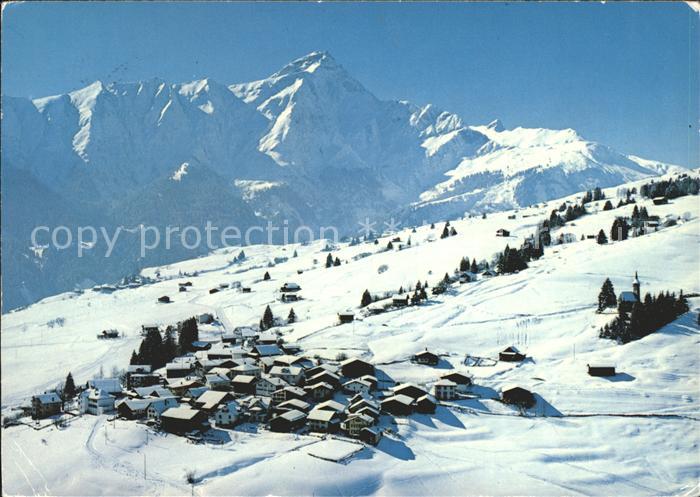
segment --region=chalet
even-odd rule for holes
[[[233,400],[224,403],[219,406],[214,415],[215,423],[217,426],[228,427],[235,425],[239,418],[240,412],[240,408],[237,402]]]
[[[587,365],[588,371],[589,376],[611,377],[616,375],[616,370],[615,366],[592,365]]]
[[[403,383],[392,388],[393,395],[404,395],[410,397],[415,400],[429,393],[425,391],[425,390],[411,383]]]
[[[296,302],[300,300],[301,298],[302,297],[297,294],[293,294],[285,293],[281,295],[281,301],[285,303],[294,302]]]
[[[415,410],[420,413],[426,414],[430,414],[434,413],[436,409],[437,403],[436,399],[432,395],[427,394],[417,399],[415,403]]]
[[[84,391],[85,396],[81,398],[81,412],[89,414],[98,415],[106,414],[114,412],[115,404],[115,398],[106,391],[99,389],[92,389]]]
[[[501,228],[496,231],[496,236],[503,237],[509,237],[511,232],[505,229]]]
[[[518,349],[513,346],[509,346],[501,352],[499,354],[499,360],[505,362],[519,362],[525,360],[526,356],[518,351]]]
[[[171,392],[177,396],[183,396],[189,390],[193,388],[197,388],[204,387],[204,385],[198,378],[194,377],[185,377],[183,378],[176,378],[169,382],[168,387],[171,391]]]
[[[361,429],[359,436],[360,440],[367,444],[373,445],[377,445],[381,439],[382,435],[382,432],[375,428],[366,427]]]
[[[150,402],[146,412],[149,421],[159,421],[161,414],[169,408],[178,406],[178,399],[173,396],[168,397],[152,399]]]
[[[413,412],[414,399],[406,395],[398,394],[384,399],[381,403],[381,410],[396,415],[409,415]]]
[[[533,394],[529,391],[523,388],[516,386],[508,385],[501,388],[501,399],[503,403],[515,405],[523,407],[533,407],[536,401]]]
[[[255,376],[249,375],[236,375],[231,382],[234,392],[241,394],[255,394],[255,383],[257,379]]]
[[[119,378],[96,378],[88,381],[87,385],[89,389],[97,389],[102,390],[109,394],[114,395],[120,395],[122,392],[122,387]]]
[[[259,334],[256,341],[259,344],[264,345],[277,344],[278,336],[274,333],[270,331],[266,331]]]
[[[323,382],[305,386],[304,388],[308,396],[314,400],[319,401],[323,401],[329,399],[333,396],[334,390],[333,386],[324,382]]]
[[[381,415],[380,410],[379,404],[376,409],[372,407],[368,406],[361,407],[361,408],[357,410],[352,414],[361,414],[366,415],[372,417],[375,421],[378,421]]]
[[[290,410],[272,418],[270,421],[270,430],[274,432],[290,432],[295,431],[304,426],[307,416],[303,412],[296,410]]]
[[[272,396],[273,402],[278,403],[293,399],[305,400],[306,396],[306,392],[302,389],[294,386],[288,386],[290,387],[285,387],[274,392]]]
[[[148,333],[159,332],[160,332],[160,327],[156,324],[143,324],[141,328],[141,335],[145,337]]]
[[[267,357],[272,356],[283,355],[282,351],[277,345],[272,344],[268,345],[255,345],[252,350],[251,354],[258,357]]]
[[[115,405],[117,413],[121,418],[132,420],[146,418],[148,408],[155,399],[137,399],[125,398],[119,400]]]
[[[436,366],[439,361],[439,357],[435,354],[430,352],[426,349],[420,352],[411,357],[412,362],[418,364]]]
[[[408,305],[409,301],[409,295],[407,294],[404,296],[396,296],[392,297],[392,305],[395,307],[404,307]]]
[[[145,387],[135,387],[129,392],[127,394],[133,397],[143,398],[150,397],[167,397],[172,396],[172,392],[169,389],[162,386],[149,386]]]
[[[159,303],[171,303],[171,300],[169,296],[162,296],[157,299],[158,304]]]
[[[243,363],[231,369],[234,375],[242,374],[243,375],[255,376],[258,379],[261,375],[261,370],[259,366],[252,364],[247,363]]]
[[[305,369],[309,369],[313,368],[313,362],[309,359],[303,356],[289,355],[284,355],[280,356],[275,356],[274,359],[273,365],[278,366],[294,366],[299,367]]]
[[[346,406],[341,403],[334,400],[328,400],[317,404],[316,409],[331,410],[340,413],[344,411]]]
[[[668,200],[666,197],[662,196],[660,196],[652,198],[654,205],[663,205],[668,204]]]
[[[62,402],[59,396],[55,392],[51,392],[33,396],[31,402],[31,415],[33,419],[40,419],[61,413],[62,408]]]
[[[346,382],[342,386],[344,392],[349,393],[364,393],[368,394],[372,389],[372,385],[370,382],[363,380],[359,378],[355,378]]]
[[[375,369],[373,365],[358,358],[351,358],[344,361],[340,364],[342,375],[349,378],[354,378],[366,375],[375,375]]]
[[[349,323],[353,322],[355,316],[353,312],[351,311],[344,311],[346,312],[342,312],[338,313],[339,322],[342,324]]]
[[[338,431],[340,424],[338,413],[331,410],[313,409],[307,416],[307,421],[310,431],[325,433],[334,433]]]
[[[165,431],[177,434],[181,434],[197,430],[202,430],[208,425],[208,421],[206,413],[198,409],[194,409],[187,406],[180,406],[167,409],[160,415],[161,428]]]
[[[210,324],[214,322],[214,316],[210,313],[204,313],[197,316],[197,320],[199,324]]]
[[[444,378],[435,383],[434,388],[435,397],[440,400],[454,400],[457,396],[457,383],[445,378]]]
[[[205,351],[211,349],[212,345],[212,343],[203,341],[193,341],[191,344],[191,350],[196,351]]]
[[[341,428],[351,437],[359,437],[361,430],[364,428],[373,426],[375,424],[375,420],[371,417],[363,414],[352,414],[341,424]]]
[[[239,403],[242,407],[246,415],[249,422],[260,423],[264,422],[267,420],[270,408],[270,398],[249,396],[239,400]]]
[[[339,369],[337,366],[325,363],[323,363],[306,370],[306,378],[312,378],[319,374],[323,372],[328,372],[337,375]]]
[[[291,292],[297,292],[301,290],[301,287],[296,283],[290,282],[286,282],[280,289],[280,291],[284,293]]]
[[[322,371],[310,377],[307,375],[306,385],[312,385],[318,383],[327,383],[331,385],[336,390],[340,385],[340,377],[330,371],[322,370]],[[317,368],[313,368],[313,370],[317,370]]]
[[[458,372],[452,372],[441,376],[441,379],[449,380],[455,383],[457,387],[457,392],[465,393],[472,384],[472,379],[468,376]]]
[[[470,283],[476,281],[477,279],[477,275],[469,271],[465,271],[460,273],[458,280],[460,284]]]
[[[277,377],[282,379],[286,382],[292,385],[299,385],[304,378],[304,371],[301,367],[291,366],[273,366],[268,373],[272,377]]]
[[[99,334],[97,336],[98,339],[114,339],[119,338],[119,331],[115,329],[111,329],[109,330],[104,330]]]
[[[273,410],[277,413],[281,413],[292,410],[297,410],[305,413],[309,411],[312,406],[308,403],[299,399],[291,399],[278,404]]]
[[[641,300],[641,284],[638,278],[637,272],[635,272],[635,276],[633,280],[632,287],[632,291],[625,291],[621,292],[618,299],[619,305],[619,309],[623,312],[630,313],[635,303],[640,302]]]
[[[302,350],[301,346],[295,343],[282,343],[281,346],[282,349],[285,354],[294,354],[298,353]]]
[[[222,404],[234,399],[234,394],[228,392],[208,390],[201,394],[194,402],[195,407],[209,413],[213,413]]]
[[[282,379],[278,377],[261,376],[256,383],[255,389],[255,394],[261,396],[271,397],[274,392],[288,386],[288,383]]]
[[[175,378],[182,378],[186,377],[191,374],[194,370],[195,366],[193,362],[177,361],[179,362],[173,362],[166,364],[166,376],[168,379]]]
[[[381,407],[375,400],[370,397],[356,395],[351,399],[347,409],[351,413],[356,413],[367,407],[371,408],[377,411],[379,411]]]

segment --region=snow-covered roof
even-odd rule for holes
[[[635,293],[630,291],[624,291],[620,293],[619,299],[624,302],[639,302]]]
[[[414,399],[406,395],[400,394],[398,394],[393,396],[386,399],[385,398],[385,402],[392,401],[392,400],[406,405],[410,405],[413,403]]]
[[[188,420],[192,419],[202,411],[192,408],[188,406],[179,406],[177,407],[173,407],[166,410],[162,413],[161,417],[164,417],[178,419],[183,419]]]
[[[237,383],[251,383],[255,381],[257,377],[250,375],[237,375],[233,378],[232,382]]]
[[[292,422],[306,417],[306,414],[298,410],[294,409],[291,410],[283,413],[276,417],[282,418],[288,421]]]
[[[333,410],[325,410],[316,408],[309,412],[307,419],[317,421],[328,422],[332,420],[337,414],[337,412]]]
[[[112,397],[107,391],[99,389],[91,389],[89,394],[88,397],[90,400],[102,400],[113,399],[113,395]]]
[[[291,399],[286,401],[279,404],[278,407],[283,409],[289,407],[291,407],[302,411],[306,410],[311,406],[307,402],[297,399]]]
[[[341,403],[334,400],[327,400],[327,401],[320,403],[316,406],[316,409],[330,409],[335,411],[340,412],[344,411],[345,405]]]
[[[438,380],[435,384],[437,386],[441,386],[448,387],[452,386],[456,387],[457,385],[458,384],[448,379],[443,378],[443,379]]]
[[[122,389],[120,381],[118,378],[102,378],[98,379],[93,379],[88,381],[88,386],[95,389],[104,390],[109,393],[116,393],[121,392]]]
[[[46,393],[33,396],[42,404],[53,403],[60,403],[61,401],[60,397],[54,392],[49,392],[51,393]]]
[[[274,356],[283,354],[282,350],[276,345],[272,344],[267,345],[255,345],[254,350],[261,356]]]
[[[292,366],[273,366],[268,373],[272,376],[281,375],[291,375],[295,376],[301,374],[304,370],[300,367]]]

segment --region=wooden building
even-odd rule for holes
[[[519,362],[525,360],[526,356],[518,351],[518,349],[513,346],[509,346],[501,352],[499,354],[499,360],[505,362]]]
[[[501,391],[501,400],[505,403],[528,408],[534,406],[536,401],[534,395],[529,391],[521,387],[515,386],[504,386]]]
[[[616,375],[616,370],[615,366],[591,365],[587,365],[588,371],[589,376],[609,377]]]
[[[358,358],[351,358],[344,361],[340,364],[342,375],[349,378],[354,378],[366,375],[375,375],[375,369],[373,365],[365,361]]]

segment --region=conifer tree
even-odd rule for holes
[[[261,327],[262,330],[267,330],[274,326],[274,318],[273,314],[269,305],[265,309],[261,322],[262,326]]]
[[[288,325],[296,322],[297,318],[293,308],[291,308],[287,318]]]
[[[193,317],[178,323],[178,353],[181,354],[192,351],[192,343],[199,340],[197,320]]]
[[[341,265],[341,261],[340,261],[339,257],[336,257],[333,265],[335,266],[339,266]]]
[[[469,270],[469,263],[468,258],[464,257],[461,258],[459,269],[460,271],[464,272]]]
[[[139,359],[137,354],[135,350],[132,350],[132,354],[130,360],[130,365],[134,365],[139,364]]]
[[[329,268],[333,266],[333,258],[331,253],[328,253],[325,266],[327,268]]]
[[[606,236],[604,231],[601,229],[598,234],[596,240],[598,244],[607,244],[608,242],[608,240]]]
[[[476,261],[475,258],[472,261],[470,268],[470,271],[475,274],[478,273],[478,266]]]
[[[271,279],[269,272],[265,271],[267,272],[264,273],[263,280],[266,281]]]
[[[172,360],[177,354],[177,345],[173,336],[173,331],[171,327],[168,327],[165,332],[163,339],[161,348],[162,352],[163,362],[166,363]]]
[[[389,241],[386,246],[387,250],[393,250],[393,245],[392,241]]]
[[[604,211],[608,211],[613,209],[613,206],[610,200],[607,200],[604,205],[603,208]]]
[[[66,378],[63,388],[63,401],[71,399],[76,395],[77,391],[75,383],[71,372],[69,372]]]
[[[454,236],[457,235],[457,232],[455,228],[451,226],[449,234],[450,236]]]
[[[600,292],[598,298],[598,312],[602,312],[606,308],[613,307],[617,307],[617,301],[613,285],[609,278],[606,278],[603,284]]]
[[[445,239],[445,238],[449,237],[449,229],[447,225],[445,225],[442,232],[441,237],[441,239]]]
[[[365,307],[372,303],[372,299],[371,295],[367,289],[362,293],[361,303],[360,307]]]

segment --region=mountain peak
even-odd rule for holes
[[[497,132],[501,132],[505,130],[503,124],[500,119],[495,119],[487,125],[487,129],[491,129]]]
[[[331,70],[342,68],[329,53],[325,51],[314,51],[289,63],[280,70],[275,76],[279,76],[293,74],[303,72],[311,74],[315,72],[320,68]]]

